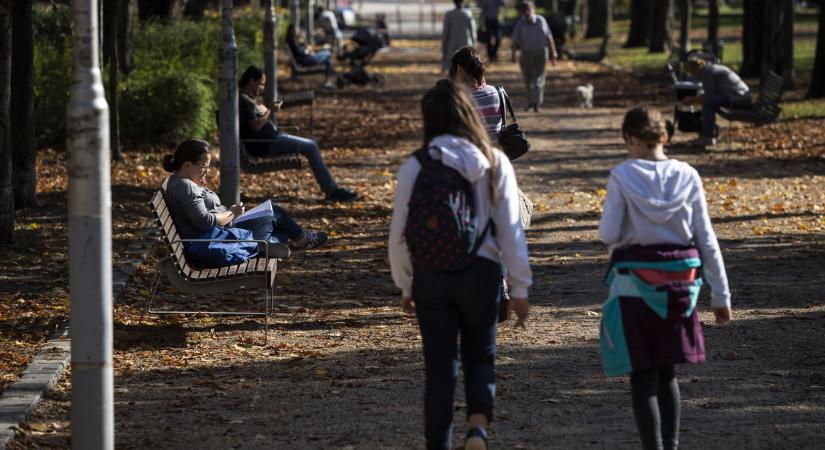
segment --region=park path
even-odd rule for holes
[[[251,202],[273,195],[312,228],[330,229],[333,239],[329,247],[284,261],[279,278],[274,337],[263,347],[258,322],[206,318],[156,319],[137,324],[138,309],[153,272],[149,265],[139,273],[129,301],[116,310],[116,439],[118,448],[422,448],[422,361],[416,323],[396,309],[398,293],[390,281],[385,252],[395,172],[402,161],[418,144],[420,130],[417,100],[436,79],[437,45],[434,41],[398,41],[390,52],[381,54],[371,68],[387,75],[387,84],[374,90],[349,89],[319,101],[317,135],[341,184],[356,186],[365,195],[353,205],[330,205],[319,201],[309,173],[244,176],[245,194]],[[497,405],[491,443],[498,448],[638,448],[626,378],[605,380],[600,372],[597,336],[606,257],[596,231],[607,170],[625,157],[618,130],[622,112],[632,103],[659,99],[658,106],[667,107],[662,85],[642,85],[628,74],[615,74],[597,65],[563,63],[553,72],[543,112],[518,115],[535,148],[515,165],[521,186],[534,201],[536,210],[528,236],[535,283],[531,293],[533,308],[528,330],[500,327]],[[695,165],[703,176],[732,284],[736,321],[731,327],[715,327],[703,311],[709,363],[679,369],[684,402],[682,440],[684,448],[775,448],[816,447],[825,426],[825,355],[821,342],[825,327],[825,275],[821,269],[825,248],[821,211],[825,181],[822,163],[788,161],[772,164],[741,152],[694,152],[676,146],[670,153]],[[9,448],[66,445],[69,396],[65,380],[33,416],[37,422],[63,424],[62,431],[27,435]],[[490,78],[507,86],[518,109],[525,95],[514,64],[493,66]],[[594,82],[597,109],[572,109],[574,85]],[[170,303],[186,301],[165,288],[161,298]],[[310,81],[285,81],[284,89],[298,89]],[[465,413],[459,394],[455,416]],[[456,443],[465,430],[457,425]],[[218,299],[197,299],[205,306]]]

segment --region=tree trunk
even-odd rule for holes
[[[714,44],[714,50],[719,50],[716,48],[719,37],[719,0],[708,0],[708,27],[707,31],[708,41]]]
[[[742,48],[743,60],[740,75],[743,77],[752,77],[759,76],[762,64],[763,54],[763,48],[762,31],[765,5],[765,0],[750,0],[743,3],[743,23]]]
[[[133,69],[132,51],[133,27],[133,23],[137,10],[137,5],[136,0],[121,0],[119,8],[119,15],[117,27],[117,48],[118,66],[121,73],[128,75]]]
[[[782,6],[781,45],[779,65],[782,67],[780,73],[783,77],[785,90],[793,89],[795,83],[794,64],[794,45],[793,41],[794,37],[794,0],[783,0]]]
[[[654,0],[652,17],[653,21],[648,49],[650,53],[658,53],[668,51],[673,48],[673,24],[674,20],[673,13],[673,0]]]
[[[188,0],[185,5],[183,12],[183,16],[195,19],[202,19],[205,10],[209,4],[209,0]]]
[[[108,100],[110,111],[109,119],[110,135],[110,150],[112,159],[118,161],[122,159],[119,137],[118,81],[119,74],[118,67],[119,63],[118,56],[117,34],[120,11],[122,0],[107,0],[103,10],[107,12],[104,17],[104,29],[108,30],[109,40],[104,40],[106,47],[103,53],[108,55],[109,71],[109,79]]]
[[[690,40],[691,15],[692,11],[690,0],[679,0],[680,27],[679,42],[679,50],[683,56],[689,50],[691,45]]]
[[[783,76],[792,72],[792,60],[790,66],[784,64],[785,58],[784,53],[790,53],[790,57],[793,58],[793,47],[792,36],[793,32],[792,17],[792,0],[782,0],[782,2],[772,1],[766,1],[763,12],[762,41],[762,58],[759,75],[763,76],[768,71],[772,71]],[[790,31],[790,40],[785,38],[788,27]],[[787,14],[787,9],[791,9],[790,17]],[[790,4],[790,8],[786,8],[786,4]],[[789,80],[785,79],[786,86]]]
[[[11,17],[14,24],[12,31],[13,48],[11,64],[14,70],[11,74],[10,123],[10,145],[12,153],[12,178],[15,209],[37,206],[36,187],[36,151],[34,134],[33,105],[33,48],[32,5],[31,1],[16,1],[12,6]]]
[[[12,181],[12,150],[10,146],[10,96],[11,56],[11,19],[10,0],[0,0],[0,243],[12,243],[14,236],[14,207]]]
[[[587,28],[585,38],[605,37],[609,32],[612,12],[612,0],[588,0],[588,9]]]
[[[278,18],[274,7],[275,0],[265,0],[265,18],[263,24],[264,70],[266,77],[266,83],[263,96],[265,104],[269,107],[278,97],[277,61],[278,39]]]
[[[651,29],[652,9],[651,0],[631,0],[631,16],[630,29],[626,43],[624,45],[625,48],[643,47],[648,45],[651,34]]]
[[[817,37],[814,66],[812,72],[811,81],[807,95],[808,98],[825,98],[825,3],[820,3],[819,19]]]

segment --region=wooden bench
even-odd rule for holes
[[[168,182],[168,177],[159,191],[154,194],[149,204],[163,242],[168,250],[168,256],[159,260],[156,277],[143,314],[195,314],[256,316],[263,315],[265,319],[265,342],[268,336],[269,317],[274,299],[275,276],[277,271],[277,259],[268,257],[268,250],[263,257],[256,257],[242,263],[223,267],[203,269],[192,266],[187,259],[184,247],[184,242],[207,241],[220,241],[216,240],[186,239],[181,238],[177,230],[166,202],[164,193]],[[266,292],[263,312],[259,311],[207,311],[151,309],[161,275],[165,275],[172,285],[184,294],[193,295],[217,294],[227,292],[235,292],[247,288],[261,288]],[[254,242],[266,244],[264,240],[254,240]]]
[[[322,73],[326,73],[326,64],[319,64],[307,66],[299,64],[291,50],[290,46],[287,44],[284,46],[290,62],[291,72],[291,79],[297,79],[301,75],[306,75]]]
[[[239,160],[241,168],[246,172],[251,173],[262,173],[281,170],[300,169],[301,167],[302,156],[297,152],[287,152],[270,156],[254,156],[250,154],[246,148],[245,143],[268,143],[273,141],[268,139],[248,139],[239,141]],[[220,113],[216,110],[215,115],[216,123],[220,129]]]
[[[758,125],[762,125],[775,122],[783,109],[779,105],[783,89],[784,80],[781,76],[771,71],[770,70],[760,85],[760,91],[759,96],[753,108],[744,109],[738,108],[727,108],[723,107],[719,109],[718,114],[722,117],[729,121],[739,121]]]

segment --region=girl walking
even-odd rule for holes
[[[718,242],[710,221],[701,179],[695,169],[683,162],[669,158],[664,154],[663,145],[667,138],[665,124],[658,112],[644,108],[635,108],[626,113],[621,130],[628,150],[628,159],[612,169],[599,228],[600,238],[608,246],[611,260],[608,274],[609,296],[603,307],[600,343],[603,367],[607,376],[630,375],[633,410],[644,449],[675,449],[678,445],[680,418],[680,392],[673,365],[681,363],[700,363],[705,360],[704,341],[695,305],[703,279],[696,277],[700,266],[712,290],[712,306],[717,324],[727,324],[731,318],[730,295],[726,274]]]
[[[422,338],[425,367],[424,419],[427,449],[448,449],[452,447],[453,404],[455,384],[458,374],[459,336],[467,409],[466,449],[486,449],[486,429],[492,419],[495,390],[495,371],[497,307],[500,300],[501,263],[509,268],[511,296],[510,309],[517,314],[517,325],[524,326],[528,315],[527,291],[532,281],[524,232],[519,221],[518,189],[512,166],[504,154],[491,146],[487,133],[465,88],[448,80],[441,80],[423,96],[424,146],[403,164],[399,171],[389,242],[389,254],[393,280],[402,291],[401,307],[404,312],[416,314]],[[441,202],[420,194],[429,186],[433,194],[451,187],[433,182],[434,178],[456,181],[468,189],[450,194],[450,201]],[[450,256],[441,253],[455,247],[465,253],[457,255],[465,264],[449,266]],[[455,230],[461,230],[465,239],[457,246]]]

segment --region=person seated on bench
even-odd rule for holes
[[[298,65],[306,67],[321,65],[326,66],[326,78],[322,88],[330,90],[335,88],[334,82],[335,78],[335,73],[332,62],[332,55],[330,51],[324,50],[313,52],[302,42],[300,29],[293,24],[289,24],[286,34],[286,42],[295,61]]]
[[[322,31],[323,39],[332,44],[336,54],[340,54],[343,37],[342,33],[338,26],[337,19],[335,13],[329,10],[322,5],[316,5],[314,12],[315,23],[320,31]]]
[[[253,139],[258,140],[267,140],[271,142],[245,142],[244,145],[250,155],[262,157],[296,151],[306,157],[309,163],[317,182],[328,200],[341,201],[352,201],[358,196],[355,192],[347,188],[338,187],[333,177],[326,166],[317,143],[313,140],[292,135],[282,132],[276,128],[270,119],[272,110],[263,105],[257,104],[256,98],[262,94],[266,81],[266,77],[263,71],[255,66],[250,66],[243,73],[239,82],[239,128],[241,140]]]
[[[721,107],[738,108],[748,109],[753,107],[749,88],[734,71],[723,65],[709,62],[701,58],[696,57],[687,59],[686,66],[686,73],[689,80],[701,82],[703,86],[703,94],[693,97],[687,97],[682,100],[685,104],[702,105],[702,130],[698,139],[692,142],[696,145],[706,146],[715,144],[716,114]]]
[[[165,155],[163,159],[163,168],[171,174],[164,195],[173,220],[182,239],[196,239],[216,227],[228,227],[234,219],[244,213],[245,209],[242,203],[227,207],[221,204],[219,197],[212,191],[203,186],[211,161],[210,147],[206,141],[192,138],[185,140],[178,145],[174,153]],[[328,238],[326,232],[315,232],[306,230],[296,223],[284,209],[273,203],[273,217],[261,217],[242,222],[236,226],[251,231],[254,239],[268,241],[269,257],[283,258],[288,257],[292,250],[300,250],[316,248],[324,244]]]

